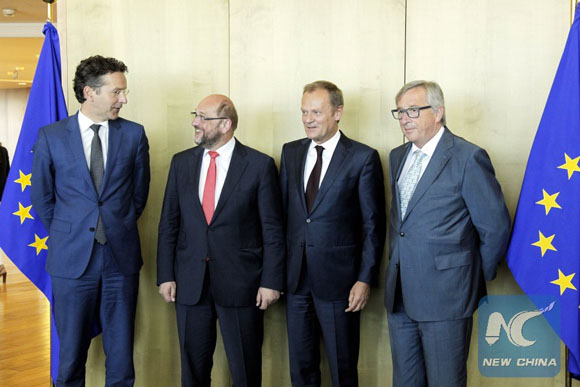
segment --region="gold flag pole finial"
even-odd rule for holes
[[[54,0],[43,0],[43,2],[47,3],[47,20],[48,22],[52,22],[52,4],[56,1]]]

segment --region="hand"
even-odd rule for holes
[[[171,282],[166,282],[162,283],[159,287],[159,294],[162,296],[166,303],[173,302],[175,302],[176,290],[176,282],[174,281],[169,281]]]
[[[268,306],[274,303],[278,300],[280,296],[280,292],[276,290],[260,287],[257,294],[256,301],[257,301],[256,306],[263,310],[267,310]]]
[[[361,281],[357,281],[351,289],[349,296],[349,305],[345,312],[356,312],[361,311],[365,307],[369,297],[370,293],[370,285],[366,283]]]

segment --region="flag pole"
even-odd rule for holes
[[[43,0],[43,2],[47,3],[47,22],[51,22],[52,24],[52,4],[57,0]]]
[[[565,351],[565,387],[572,387],[572,376],[568,368],[569,356],[569,350],[568,346],[564,343]],[[580,0],[570,0],[570,27],[573,23],[575,14],[579,4],[580,4]]]
[[[47,22],[53,23],[52,22],[52,4],[57,0],[43,0],[47,5]],[[52,378],[51,371],[50,373],[51,368],[52,356],[50,356],[49,366],[49,387],[55,387],[55,383]],[[50,305],[48,313],[49,313],[49,321],[52,321],[52,305],[50,301],[49,300],[49,305]],[[52,328],[51,326],[49,333],[50,346],[51,344],[52,346]]]
[[[568,363],[569,351],[568,347],[564,344],[565,348],[565,370],[566,374],[565,379],[565,387],[571,387],[572,385],[572,380],[571,375],[568,369]]]

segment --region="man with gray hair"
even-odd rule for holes
[[[386,281],[385,297],[393,362],[393,386],[465,386],[467,382],[466,360],[468,356],[472,325],[472,316],[480,300],[486,293],[485,281],[493,280],[498,265],[506,251],[510,228],[510,218],[489,157],[485,150],[451,133],[445,125],[445,110],[443,94],[437,82],[415,81],[403,86],[396,96],[397,107],[392,112],[408,142],[392,150],[389,159],[390,179],[392,194],[389,234],[390,247]]]

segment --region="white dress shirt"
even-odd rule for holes
[[[304,172],[304,192],[306,192],[306,188],[308,180],[316,162],[317,158],[317,152],[314,146],[320,145],[325,149],[322,153],[322,165],[320,178],[319,183],[319,187],[321,185],[339,140],[341,135],[339,129],[336,134],[331,138],[322,144],[318,144],[313,141],[311,141],[307,154],[305,163]]]
[[[444,127],[442,126],[433,138],[430,139],[422,148],[418,148],[415,144],[412,144],[411,150],[408,154],[404,165],[398,180],[397,182],[398,186],[400,192],[402,188],[400,184],[403,180],[403,176],[407,173],[412,164],[413,160],[413,155],[415,150],[419,150],[426,154],[422,161],[422,165],[419,177],[419,181],[420,180],[427,167],[438,144],[444,132]]]
[[[86,159],[87,165],[90,171],[91,144],[94,136],[94,131],[90,127],[91,125],[96,124],[101,125],[98,133],[101,141],[104,165],[105,169],[107,164],[108,138],[109,128],[109,124],[108,120],[101,122],[94,122],[79,110],[78,115],[78,121],[84,152]]]
[[[216,180],[215,199],[214,206],[217,206],[225,181],[235,146],[235,137],[232,137],[226,144],[215,150],[220,155],[216,157]],[[201,203],[203,200],[203,195],[207,173],[210,163],[211,157],[208,150],[205,148],[202,160],[200,174],[198,194]]]

